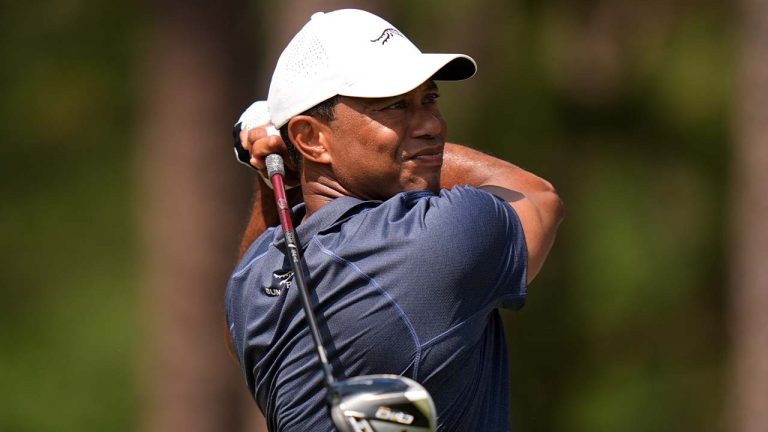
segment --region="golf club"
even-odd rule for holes
[[[267,173],[272,183],[279,216],[287,247],[289,260],[294,274],[294,285],[299,291],[302,305],[321,367],[332,421],[339,432],[423,432],[434,431],[436,427],[436,412],[433,400],[425,388],[415,381],[398,375],[370,375],[354,377],[336,382],[322,342],[316,316],[313,309],[305,279],[304,267],[301,261],[299,241],[293,227],[290,208],[286,196],[283,178],[285,173],[282,157],[276,154],[269,154],[266,159]]]

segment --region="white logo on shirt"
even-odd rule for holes
[[[275,297],[280,295],[284,289],[289,289],[292,284],[292,280],[294,273],[292,270],[289,270],[285,273],[281,274],[277,272],[273,272],[273,287],[275,282],[277,282],[277,288],[269,287],[265,287],[264,291],[266,295]]]

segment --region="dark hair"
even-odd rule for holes
[[[336,95],[316,105],[300,114],[314,117],[324,122],[328,123],[335,120],[335,107],[340,97]],[[292,160],[295,166],[299,167],[302,159],[300,153],[290,139],[288,131],[288,122],[279,129],[280,134],[288,149],[289,156]]]

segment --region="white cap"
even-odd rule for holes
[[[424,54],[398,30],[394,26],[377,16],[361,10],[344,9],[327,13],[319,12],[314,14],[311,19],[294,37],[280,56],[273,75],[268,96],[268,107],[273,125],[279,129],[291,118],[336,95],[372,98],[389,97],[407,93],[431,78],[438,80],[461,80],[471,77],[476,72],[476,64],[471,57],[460,54]]]

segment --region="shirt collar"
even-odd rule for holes
[[[302,250],[306,247],[305,245],[317,234],[321,231],[333,225],[347,216],[358,212],[363,208],[370,208],[375,207],[381,203],[381,201],[365,201],[349,196],[343,196],[333,200],[326,204],[304,221],[302,221],[306,213],[306,207],[304,203],[299,204],[292,209],[292,219],[299,244]],[[277,226],[273,233],[273,237],[272,244],[285,254],[287,251],[282,226]]]

